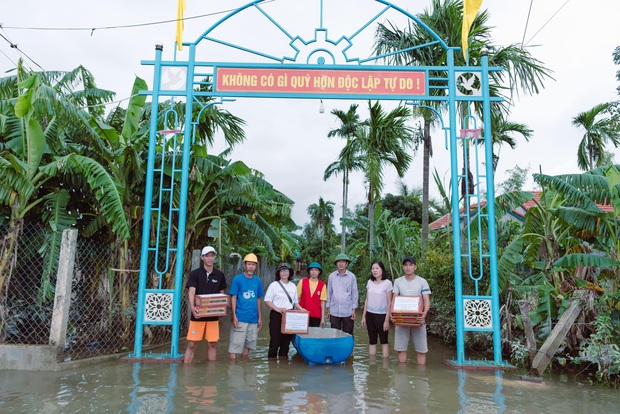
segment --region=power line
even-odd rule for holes
[[[91,37],[95,30],[104,30],[123,29],[148,26],[171,23],[175,23],[180,20],[185,21],[208,17],[231,12],[238,9],[229,9],[221,11],[177,19],[178,18],[173,19],[151,22],[121,25],[94,27],[36,27],[10,26],[0,25],[0,27],[8,29],[21,30],[53,31],[91,31]],[[270,0],[263,3],[269,3],[276,0]]]
[[[38,64],[38,63],[28,56],[25,52],[20,49],[19,49],[18,45],[12,42],[8,37],[0,33],[0,37],[5,40],[9,44],[11,48],[15,49],[22,55],[29,60],[34,64],[40,68],[41,70],[45,71],[45,69]],[[0,24],[0,28],[6,34],[3,27]]]
[[[537,32],[530,38],[526,44],[526,45],[530,43],[546,26],[546,25],[550,23],[555,17],[566,5],[570,0],[566,0],[564,4],[553,14]]]
[[[521,45],[521,48],[525,47],[524,46],[524,42],[527,30],[528,27],[531,14],[531,12],[533,4],[533,0],[531,0],[529,10],[528,8],[528,13],[526,23],[524,29]]]
[[[1,50],[0,49],[0,54],[1,52],[3,56],[4,55],[7,59],[8,60],[15,66],[17,66],[17,63],[12,60],[8,55]]]

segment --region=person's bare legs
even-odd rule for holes
[[[229,356],[231,360],[235,360],[237,356],[237,354],[233,353],[229,353]]]
[[[388,358],[389,356],[389,345],[387,344],[382,344],[382,354],[383,358]]]
[[[407,357],[407,352],[405,351],[399,351],[398,354],[398,359],[399,363],[406,363]]]
[[[193,360],[196,346],[197,346],[197,342],[195,341],[187,341],[187,348],[184,355],[184,361],[183,359],[184,364],[191,364]]]
[[[370,344],[369,347],[369,355],[372,356],[376,355],[377,351],[377,347],[376,344]]]
[[[250,349],[246,347],[245,347],[241,355],[245,357],[248,357],[249,355]]]
[[[417,356],[417,361],[418,365],[426,365],[426,353],[419,353],[418,351]]]
[[[207,356],[207,360],[210,361],[215,361],[216,359],[217,346],[217,342],[208,342]]]

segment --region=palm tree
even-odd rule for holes
[[[517,143],[512,134],[520,134],[527,142],[532,136],[533,132],[530,128],[523,124],[509,121],[500,113],[491,114],[492,120],[491,124],[492,128],[492,132],[493,144],[501,148],[503,144],[508,144],[512,150],[516,147]],[[493,153],[493,170],[495,173],[499,159],[499,154]]]
[[[362,123],[343,151],[350,151],[361,165],[368,185],[368,205],[369,233],[368,237],[370,252],[374,253],[374,212],[375,202],[380,199],[384,185],[383,180],[383,168],[388,165],[392,165],[396,170],[399,177],[403,177],[411,163],[412,157],[407,151],[411,145],[412,129],[406,125],[406,121],[411,115],[411,111],[408,107],[400,105],[390,112],[386,114],[378,101],[373,104],[369,101],[369,118]]]
[[[503,72],[491,72],[490,86],[491,96],[504,96],[504,102],[494,104],[494,110],[508,113],[512,100],[512,87],[516,88],[517,96],[519,89],[528,94],[538,93],[544,79],[550,76],[550,72],[537,60],[532,57],[529,52],[517,45],[510,45],[506,47],[497,47],[491,44],[491,31],[492,27],[488,25],[489,13],[485,10],[478,13],[471,26],[469,42],[469,60],[472,65],[479,65],[483,47],[489,50],[489,65],[502,67]],[[424,27],[410,24],[404,31],[391,24],[379,25],[375,37],[375,54],[380,55],[391,53],[387,59],[391,64],[418,66],[434,66],[446,64],[447,52]],[[433,0],[430,8],[415,17],[425,24],[449,45],[458,45],[461,41],[462,14],[463,0]],[[432,118],[432,110],[422,114],[424,121],[424,145],[429,149],[424,151],[423,192],[423,201],[428,204],[428,174],[429,164],[426,158],[432,156],[430,133]],[[426,243],[428,238],[427,219],[422,221],[423,247]],[[421,102],[424,106],[437,109],[440,101]],[[454,54],[456,65],[466,65],[461,54]],[[510,82],[511,88],[501,88],[506,76]],[[465,106],[460,110],[464,115],[468,114],[469,108]],[[476,105],[476,110],[480,111],[480,105]],[[443,74],[435,72],[431,76]],[[468,159],[465,164],[469,167]]]
[[[609,118],[601,118],[601,115],[609,109],[610,103],[597,104],[598,105],[587,111],[580,113],[572,119],[572,124],[575,126],[584,130],[584,134],[578,148],[578,167],[584,171],[589,170],[602,166],[606,159],[605,152],[605,147],[609,140],[616,148],[620,143],[620,132],[614,128]]]
[[[324,253],[324,242],[325,238],[331,239],[331,237],[334,233],[333,227],[334,207],[335,203],[331,201],[325,201],[320,196],[318,204],[312,204],[307,208],[307,212],[311,219],[311,227],[317,230],[317,234],[321,239],[321,249]]]
[[[325,181],[333,175],[342,172],[343,176],[343,195],[341,235],[341,253],[345,253],[346,239],[346,226],[345,222],[347,214],[348,188],[349,182],[349,172],[356,169],[355,161],[346,156],[349,154],[341,152],[338,160],[327,167],[323,177]],[[330,112],[338,118],[341,124],[339,128],[328,131],[328,138],[337,137],[345,138],[348,142],[354,135],[361,122],[357,112],[358,104],[352,104],[347,112],[338,109],[334,109]]]

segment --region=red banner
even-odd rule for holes
[[[409,95],[425,95],[425,72],[354,70],[325,70],[241,68],[231,68],[219,67],[216,74],[216,92],[273,93],[344,94]]]

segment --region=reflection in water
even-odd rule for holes
[[[131,402],[126,411],[132,414],[161,413],[170,413],[174,412],[174,399],[177,386],[177,364],[170,364],[169,368],[168,383],[163,386],[157,387],[141,386],[140,379],[141,363],[132,363],[133,367],[132,369],[133,389],[130,394]]]
[[[230,362],[226,353],[226,341],[222,342],[218,361],[210,362],[198,359],[199,355],[206,355],[206,343],[196,353],[196,362],[190,365],[178,365],[114,362],[62,372],[45,373],[12,371],[0,373],[0,412],[60,414],[71,413],[236,413],[372,413],[523,413],[616,412],[620,402],[620,393],[612,389],[558,381],[547,375],[545,384],[536,384],[519,381],[519,372],[458,371],[446,366],[443,361],[453,356],[453,351],[429,338],[430,353],[427,367],[416,366],[413,350],[406,365],[397,363],[395,354],[391,359],[369,358],[365,337],[361,331],[356,334],[358,341],[351,358],[343,365],[308,365],[292,349],[290,359],[267,359],[268,332],[262,329],[257,350],[251,357]]]

